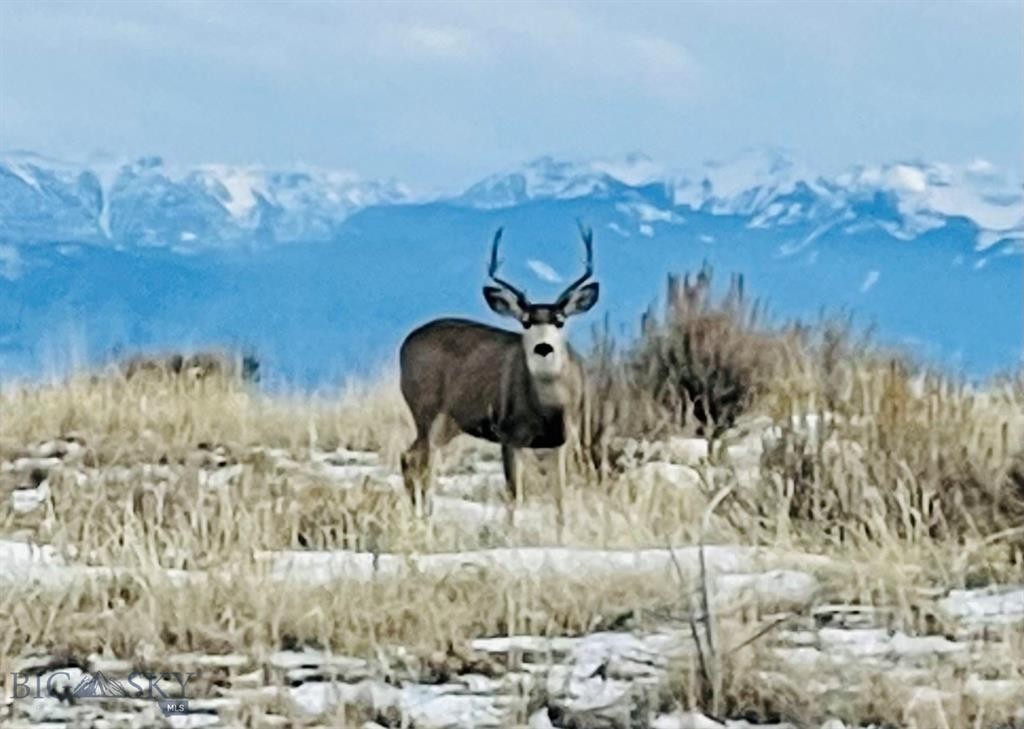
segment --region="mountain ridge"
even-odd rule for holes
[[[641,314],[660,294],[666,272],[691,270],[707,261],[724,273],[741,272],[782,318],[813,316],[820,308],[854,310],[862,323],[873,322],[884,339],[942,364],[978,375],[1017,366],[1021,349],[1021,248],[1024,215],[1018,178],[980,160],[964,165],[916,162],[856,166],[835,175],[821,175],[771,149],[708,165],[690,174],[666,169],[643,155],[578,163],[544,157],[446,194],[422,195],[396,182],[378,183],[347,173],[207,165],[179,169],[155,157],[90,169],[11,154],[0,157],[0,378],[101,361],[117,351],[227,344],[257,351],[269,378],[316,387],[391,361],[402,334],[434,314],[491,318],[480,297],[488,242],[496,227],[506,226],[503,272],[539,300],[557,295],[557,282],[573,278],[580,257],[576,218],[593,227],[602,298],[596,310],[628,338]],[[588,324],[576,325],[574,337],[585,339]]]
[[[101,171],[22,152],[0,154],[0,206],[0,243],[67,242],[170,247],[184,250],[256,242],[267,244],[329,240],[352,213],[373,206],[439,202],[497,211],[540,199],[613,198],[644,197],[644,190],[663,189],[668,200],[664,207],[643,209],[668,221],[688,210],[750,217],[752,227],[815,220],[840,222],[880,213],[893,236],[910,239],[952,217],[965,217],[978,227],[978,242],[984,247],[1005,240],[1024,241],[1024,211],[1020,181],[982,159],[963,165],[900,161],[882,165],[855,165],[834,176],[819,175],[779,150],[755,149],[726,162],[709,162],[695,172],[672,171],[636,152],[620,160],[565,161],[546,156],[485,178],[460,191],[419,196],[399,182],[365,180],[354,173],[299,167],[287,171],[252,165],[206,164],[175,168],[158,157],[142,157],[122,164],[108,163]]]

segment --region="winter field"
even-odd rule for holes
[[[677,280],[665,315],[648,318],[640,340],[588,352],[595,408],[592,440],[573,461],[563,533],[558,533],[546,452],[528,463],[525,499],[509,524],[498,448],[464,436],[444,451],[431,515],[418,518],[405,494],[397,463],[413,432],[392,371],[333,395],[269,395],[231,375],[81,373],[52,384],[0,382],[0,723],[5,727],[79,726],[620,727],[1024,727],[1024,380],[1013,374],[972,387],[862,341],[838,322],[769,328],[737,291],[719,300]],[[85,671],[116,679],[137,670],[196,673],[185,692],[191,714],[166,718],[152,699],[69,697]],[[18,698],[23,675],[57,676],[41,697]]]

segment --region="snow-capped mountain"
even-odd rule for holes
[[[539,158],[516,170],[493,175],[473,185],[463,193],[453,198],[453,202],[481,209],[501,209],[540,199],[571,199],[589,196],[605,198],[615,194],[623,194],[631,188],[643,187],[649,184],[666,184],[665,171],[644,155],[633,153],[620,162],[608,161],[594,161],[583,163],[556,160],[550,157]]]
[[[190,168],[175,168],[158,157],[141,158],[129,163],[76,168],[26,153],[0,155],[0,239],[10,243],[72,242],[177,248],[184,250],[240,244],[329,240],[348,214],[366,207],[408,200],[409,192],[395,182],[382,183],[362,180],[353,173],[304,169],[282,171],[214,164]]]
[[[490,176],[460,193],[434,199],[483,210],[501,210],[540,200],[617,200],[620,211],[642,222],[681,222],[688,210],[749,218],[750,227],[789,226],[798,224],[841,225],[851,229],[875,225],[897,238],[909,240],[954,218],[965,218],[978,228],[977,247],[982,250],[1002,240],[1021,240],[1024,230],[1021,183],[982,159],[963,166],[909,162],[857,167],[830,178],[818,175],[776,150],[752,150],[728,162],[712,162],[693,173],[671,172],[639,153],[617,161],[570,162],[543,157],[511,171]],[[352,173],[315,170],[276,171],[262,168],[210,164],[188,169],[170,167],[157,157],[143,158],[119,166],[77,167],[26,153],[0,155],[0,239],[7,243],[86,242],[193,249],[243,243],[280,243],[330,240],[349,215],[364,208],[415,202],[409,190],[398,183],[366,181]],[[666,197],[661,207],[652,207],[646,197]]]
[[[690,171],[670,170],[637,153],[620,160],[561,161],[546,157],[482,180],[465,190],[432,197],[416,196],[399,183],[367,181],[351,173],[211,165],[183,169],[154,158],[76,166],[25,153],[0,154],[0,372],[34,372],[68,358],[98,360],[117,348],[198,346],[207,343],[252,346],[285,380],[314,384],[390,361],[404,331],[432,315],[451,314],[490,318],[479,296],[488,240],[497,226],[506,225],[504,272],[541,299],[557,295],[558,282],[571,279],[579,262],[576,218],[594,227],[602,310],[631,332],[639,313],[659,295],[666,271],[692,269],[705,259],[724,272],[740,271],[780,317],[814,315],[822,308],[849,307],[888,339],[976,374],[1013,366],[1021,355],[1021,254],[1024,237],[1024,204],[1020,176],[979,160],[963,165],[910,161],[854,167],[836,175],[820,175],[778,150],[755,150]]]
[[[749,227],[790,226],[798,224],[841,225],[854,231],[875,225],[895,237],[908,241],[952,218],[965,218],[978,228],[976,247],[982,250],[998,242],[1024,239],[1024,198],[1020,181],[981,159],[959,167],[942,163],[901,162],[878,166],[859,166],[832,177],[820,176],[780,151],[757,149],[726,162],[710,162],[693,174],[668,172],[643,155],[631,155],[620,163],[607,162],[571,163],[543,157],[513,171],[488,177],[453,200],[480,209],[502,209],[541,199],[608,198],[651,187],[662,187],[670,203],[660,210],[647,205],[621,206],[622,211],[631,210],[642,224],[654,221],[681,222],[687,210],[750,218]]]

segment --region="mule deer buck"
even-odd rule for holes
[[[584,371],[579,357],[566,342],[564,325],[569,317],[591,310],[598,298],[599,283],[588,282],[593,272],[592,231],[579,225],[586,253],[585,273],[567,287],[553,304],[533,304],[520,289],[497,277],[498,250],[502,235],[500,227],[493,238],[488,274],[493,285],[484,286],[483,295],[492,311],[517,321],[523,329],[522,334],[464,319],[446,318],[431,321],[410,333],[400,348],[400,388],[412,414],[418,434],[401,459],[405,484],[418,510],[424,507],[432,486],[434,452],[461,432],[500,444],[511,520],[515,504],[522,499],[521,468],[515,453],[522,448],[558,448],[558,486],[557,501],[559,530],[564,523],[563,502],[566,474],[566,446],[577,440],[585,393]]]

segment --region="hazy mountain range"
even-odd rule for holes
[[[457,314],[493,320],[479,295],[490,238],[498,225],[506,226],[503,272],[539,299],[553,298],[581,263],[575,218],[593,226],[602,299],[590,322],[607,315],[628,337],[641,311],[661,294],[666,272],[693,269],[708,259],[722,275],[743,271],[750,290],[766,299],[776,316],[813,318],[822,307],[850,307],[862,323],[875,322],[883,338],[976,375],[1017,365],[1021,350],[1023,201],[1020,175],[980,160],[964,165],[902,161],[821,176],[774,150],[756,150],[691,171],[668,170],[640,154],[617,160],[574,162],[543,158],[448,194],[422,194],[395,182],[368,181],[353,174],[311,169],[276,170],[218,165],[179,169],[154,157],[123,163],[71,165],[20,152],[0,155],[0,375],[40,373],[134,349],[196,347],[211,343],[254,348],[270,378],[303,385],[329,384],[345,373],[366,372],[394,362],[394,349],[408,328],[437,314]]]

